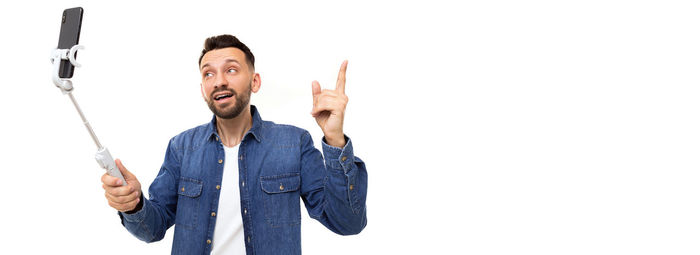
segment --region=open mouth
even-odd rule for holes
[[[216,101],[223,101],[233,96],[234,95],[230,92],[222,92],[224,93],[220,93],[214,96],[213,99]]]

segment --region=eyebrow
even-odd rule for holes
[[[234,59],[228,58],[229,59],[225,59],[225,63],[235,62],[236,63],[240,65],[240,62]],[[209,64],[211,63],[207,63],[203,65],[200,69],[203,69],[211,65]]]

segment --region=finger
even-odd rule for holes
[[[121,203],[123,204],[130,203],[140,198],[140,192],[132,192],[132,193],[125,196],[115,197],[116,200],[113,202]]]
[[[102,176],[101,180],[103,183],[104,184],[111,187],[117,187],[121,186],[121,181],[119,178],[115,177],[112,176],[106,173]]]
[[[325,110],[321,108],[315,108],[311,113],[312,117],[316,118],[316,117],[320,116],[320,114],[327,110]]]
[[[133,186],[129,185],[126,186],[110,187],[109,187],[105,190],[109,193],[114,196],[124,196],[136,191]]]
[[[139,200],[135,200],[137,201],[132,201],[128,203],[120,204],[122,203],[115,203],[111,201],[108,201],[108,204],[113,208],[114,208],[119,211],[124,212],[132,210],[138,205]]]
[[[312,112],[311,113],[313,117],[317,117],[319,112],[326,110],[327,106],[325,106],[329,100],[330,99],[336,97],[337,92],[333,90],[324,89],[324,90],[318,93],[315,97],[314,104],[312,108]],[[325,105],[323,106],[320,105]]]
[[[125,206],[124,210],[125,212],[128,211],[134,210],[137,206],[140,200],[141,199],[137,199],[131,202],[126,205]]]
[[[314,97],[318,96],[321,92],[321,90],[320,83],[318,81],[314,80],[312,83],[312,96]]]
[[[138,194],[134,196],[115,197],[109,194],[105,194],[105,196],[108,202],[115,205],[125,205],[131,203],[133,203],[140,200],[141,196],[142,195]]]
[[[320,114],[325,111],[331,111],[330,107],[329,106],[325,101],[326,100],[320,99],[324,101],[323,102],[319,101],[314,108],[313,108],[311,113],[313,117],[318,117],[319,115]]]
[[[138,192],[133,192],[127,195],[123,196],[117,196],[110,194],[107,192],[105,192],[105,197],[109,200],[115,203],[118,203],[123,204],[131,202],[139,198],[141,194]]]
[[[318,81],[314,80],[312,83],[312,94],[314,102],[314,106],[316,104],[318,97],[321,93],[321,89],[320,85]]]
[[[318,102],[316,107],[313,109],[312,114],[315,117],[319,116],[319,114],[320,114],[327,111],[329,113],[336,112],[340,109],[339,108],[337,101],[333,98],[329,97],[321,97]]]
[[[346,73],[348,61],[346,60],[345,59],[341,65],[341,67],[338,76],[336,87],[336,91],[340,91],[339,92],[344,94],[345,93],[345,89]]]

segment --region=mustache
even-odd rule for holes
[[[221,87],[211,92],[210,97],[212,99],[214,98],[214,94],[219,93],[217,92],[227,91],[231,93],[232,95],[232,97],[236,97],[237,95],[236,91],[232,89]]]

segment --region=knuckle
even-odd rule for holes
[[[117,189],[118,196],[119,195],[124,195],[128,194],[128,190],[126,189],[129,187],[121,187]]]
[[[110,194],[115,197],[123,196],[122,195],[122,194],[120,190],[118,189],[114,189]]]

